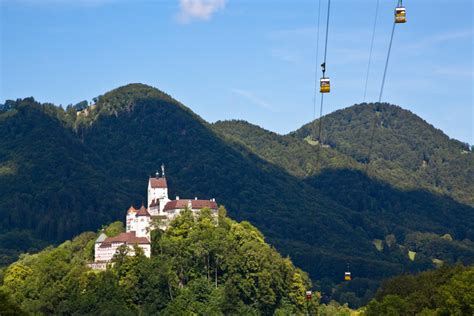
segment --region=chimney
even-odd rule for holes
[[[197,197],[195,197],[195,200],[197,200]]]
[[[176,196],[176,200],[179,200],[180,199],[179,196]]]

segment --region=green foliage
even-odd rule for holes
[[[26,313],[22,311],[20,307],[12,300],[10,296],[6,291],[1,288],[0,289],[0,315],[27,315]]]
[[[421,188],[452,197],[461,202],[474,206],[474,157],[466,144],[450,138],[442,132],[412,113],[397,106],[384,103],[366,104],[364,103],[333,112],[323,118],[322,131],[324,143],[341,153],[346,155],[362,163],[367,161],[373,123],[374,118],[377,117],[375,134],[371,159],[371,168],[373,176],[386,181],[400,188]],[[301,139],[313,135],[319,124],[319,119],[307,124],[292,134]]]
[[[372,301],[368,306],[366,311],[363,315],[372,316],[386,315],[389,316],[397,316],[408,315],[408,308],[407,304],[403,299],[396,295],[388,295],[383,298],[382,302]]]
[[[336,168],[345,167],[360,168],[359,164],[353,159],[330,148],[320,152],[320,161],[318,161],[318,148],[315,143],[310,143],[306,140],[302,140],[292,135],[279,135],[273,132],[268,131],[244,121],[233,120],[231,121],[219,121],[213,124],[212,128],[229,142],[242,145],[249,149],[262,158],[285,169],[285,170],[298,177],[305,177],[313,175],[317,172],[322,165],[329,168]]]
[[[195,219],[190,211],[186,211],[172,222],[169,229],[153,241],[153,247],[161,250],[149,259],[136,249],[134,256],[127,256],[125,250],[115,255],[113,268],[104,272],[92,271],[86,267],[87,246],[97,238],[97,234],[85,233],[54,248],[49,248],[35,255],[27,255],[6,269],[0,291],[0,298],[12,306],[19,306],[30,314],[150,314],[173,315],[189,313],[199,315],[237,315],[244,314],[267,315],[291,311],[291,315],[303,315],[310,310],[316,311],[317,301],[308,303],[305,299],[305,292],[311,285],[308,276],[302,271],[294,267],[289,258],[282,258],[272,247],[265,243],[263,236],[256,228],[246,222],[238,223],[222,215],[218,223],[208,210],[204,211]]]
[[[474,314],[474,267],[466,270],[453,276],[446,285],[442,286],[440,290],[441,313],[447,315],[470,315]]]
[[[383,260],[401,264],[405,267],[399,271],[395,265],[374,268],[356,257],[357,250],[353,249],[346,259],[358,279],[350,283],[358,283],[359,289],[350,289],[346,286],[337,286],[331,297],[354,307],[365,305],[371,298],[378,283],[374,282],[364,283],[359,280],[367,278],[374,280],[405,271],[418,271],[433,267],[435,262],[473,264],[474,260],[473,228],[474,216],[473,208],[450,199],[419,188],[440,192],[439,188],[431,187],[427,184],[430,180],[424,173],[414,175],[413,170],[408,162],[401,164],[395,160],[388,166],[379,163],[387,157],[374,154],[375,162],[371,167],[370,177],[363,173],[363,154],[366,149],[360,137],[361,130],[371,125],[371,105],[361,105],[338,111],[325,117],[323,133],[326,147],[318,148],[317,143],[312,141],[318,128],[318,120],[294,133],[282,136],[265,130],[243,121],[216,122],[212,127],[224,138],[242,151],[250,150],[264,159],[281,167],[295,176],[304,178],[305,182],[318,190],[322,195],[355,212],[351,215],[345,214],[349,224],[358,228],[357,233],[365,233],[370,239],[381,241],[374,247],[386,256]],[[420,129],[427,129],[421,134],[432,143],[422,145],[424,150],[432,150],[434,157],[446,155],[461,158],[459,143],[448,138],[410,113],[395,106],[381,105],[379,109],[386,128],[402,128],[404,135],[402,139],[378,137],[374,151],[387,150],[397,142],[414,142],[408,151],[419,151],[419,135],[413,133]],[[455,178],[459,173],[454,173],[448,177],[459,192],[472,186],[472,176],[470,181],[464,176]],[[466,175],[473,173],[472,154],[464,157]],[[321,287],[331,292],[335,278],[331,281],[321,281]],[[296,262],[310,262],[308,255],[292,255]],[[408,252],[414,250],[418,252],[414,260],[409,262]],[[330,275],[329,271],[320,266],[318,275]],[[450,195],[468,203],[469,199],[463,199],[453,190]],[[376,258],[373,254],[365,251],[365,259]],[[409,128],[401,126],[401,118],[407,121]],[[313,274],[312,269],[302,263],[303,267]],[[339,252],[346,252],[341,245]],[[279,248],[285,252],[287,247]],[[326,261],[330,260],[325,252]],[[308,254],[315,251],[308,249]],[[428,138],[427,133],[434,136]]]
[[[109,237],[113,237],[118,235],[123,232],[125,232],[125,229],[122,221],[116,221],[111,224],[108,225],[104,231],[105,234]]]
[[[48,104],[39,104],[31,98],[8,102],[8,109],[0,112],[0,236],[0,264],[8,264],[22,252],[38,250],[48,243],[59,243],[86,230],[97,230],[104,224],[120,219],[130,204],[138,205],[145,200],[146,178],[162,163],[166,164],[171,197],[178,192],[183,196],[213,198],[226,205],[232,218],[248,221],[260,229],[268,239],[284,256],[288,255],[314,278],[324,280],[319,283],[325,297],[332,293],[331,288],[342,281],[343,272],[349,262],[355,278],[375,281],[407,271],[417,271],[433,267],[432,257],[448,262],[472,263],[473,209],[457,201],[469,202],[472,197],[472,152],[458,156],[461,146],[413,115],[394,106],[380,105],[384,131],[377,140],[370,178],[360,172],[367,143],[367,135],[375,105],[357,106],[330,114],[323,127],[324,145],[320,152],[322,169],[316,161],[318,147],[314,145],[314,123],[290,135],[280,136],[242,122],[208,124],[184,106],[159,90],[141,84],[132,84],[114,90],[99,97],[78,115],[72,106],[67,110]],[[345,295],[340,291],[339,299],[363,304],[372,291],[372,282],[361,282],[362,289],[352,289]],[[413,262],[408,258],[411,236],[421,232],[441,236],[449,233],[453,240],[439,239],[416,241],[416,247],[422,249]],[[382,252],[373,246],[373,239],[384,240],[390,235],[396,236],[396,243],[385,242]],[[17,244],[2,243],[2,238],[12,240],[7,234],[18,234]],[[271,291],[261,294],[264,301],[272,302],[276,296]],[[252,291],[252,283],[245,285],[242,290]],[[438,195],[432,192],[446,194],[456,199]],[[262,282],[267,282],[267,276],[261,276]]]
[[[438,270],[433,271],[423,272],[415,276],[411,275],[399,276],[384,282],[376,295],[376,300],[371,301],[368,305],[366,309],[365,315],[471,315],[474,311],[474,266],[467,267],[459,266],[454,266],[450,267],[443,267]]]

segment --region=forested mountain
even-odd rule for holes
[[[93,230],[122,217],[129,205],[144,203],[147,178],[164,162],[171,196],[214,198],[227,207],[230,216],[237,220],[248,220],[262,231],[270,242],[284,255],[290,255],[296,265],[309,272],[321,288],[330,288],[335,283],[339,283],[348,264],[359,283],[359,292],[352,305],[364,303],[373,295],[374,283],[387,276],[434,267],[433,261],[473,263],[474,217],[473,208],[445,196],[428,191],[422,191],[411,183],[412,190],[401,190],[399,183],[394,186],[365,175],[359,158],[332,145],[321,150],[321,160],[326,169],[320,170],[314,157],[316,150],[315,142],[305,136],[303,129],[292,135],[280,136],[237,121],[232,134],[221,124],[210,125],[184,106],[159,90],[141,84],[134,84],[119,88],[97,98],[95,104],[77,112],[73,106],[66,110],[47,104],[39,104],[31,98],[9,102],[0,115],[0,228],[3,233],[0,237],[4,265],[18,251],[35,250],[36,238],[48,242],[60,242],[86,230]],[[3,241],[15,239],[16,235],[23,236],[15,246]],[[459,159],[473,159],[469,152]],[[468,191],[472,180],[465,178]],[[466,197],[458,191],[456,198]],[[379,170],[379,158],[374,165]]]
[[[361,104],[336,111],[323,117],[321,129],[322,146],[318,148],[318,134],[320,120],[316,120],[287,135],[279,135],[243,121],[220,121],[213,124],[214,129],[228,140],[241,143],[261,157],[280,166],[295,176],[302,177],[313,176],[321,168],[347,168],[365,170],[365,164],[368,159],[372,129],[375,121],[375,130],[371,154],[370,176],[387,182],[401,189],[426,189],[439,194],[450,196],[460,202],[474,207],[474,156],[468,144],[452,139],[414,114],[395,105],[383,104]]]
[[[322,122],[322,139],[323,143],[338,151],[351,157],[359,162],[365,163],[368,159],[372,128],[375,120],[375,130],[371,155],[371,165],[370,169],[374,175],[400,188],[423,188],[441,194],[450,196],[461,202],[474,206],[474,156],[470,149],[469,145],[450,138],[441,131],[414,114],[397,106],[384,103],[382,104],[362,104],[336,111],[324,117]],[[320,120],[316,120],[297,130],[293,135],[301,139],[316,138],[316,133]]]
[[[284,169],[291,174],[300,178],[304,178],[315,174],[322,165],[325,168],[343,168],[362,169],[362,165],[354,159],[331,148],[325,148],[318,153],[317,143],[307,139],[300,139],[291,135],[280,135],[244,121],[240,120],[233,120],[231,121],[219,121],[211,125],[213,129],[222,137],[230,143],[242,144],[260,157]]]

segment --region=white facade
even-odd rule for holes
[[[101,263],[105,263],[110,262],[117,251],[118,247],[126,244],[128,248],[128,255],[133,256],[135,253],[134,248],[135,244],[128,244],[125,242],[116,242],[109,245],[102,245],[101,247],[97,247],[95,253],[95,262]],[[151,257],[151,246],[148,242],[148,244],[137,244],[143,251],[146,257]]]
[[[147,257],[151,257],[151,249],[150,236],[151,230],[156,229],[152,225],[153,219],[162,219],[161,223],[158,228],[162,229],[166,229],[170,221],[176,217],[186,208],[190,209],[196,215],[202,208],[209,208],[214,216],[217,218],[217,205],[214,199],[208,200],[199,200],[196,198],[193,200],[180,200],[178,196],[175,200],[170,200],[168,196],[168,191],[166,179],[164,177],[164,168],[162,165],[162,173],[163,177],[159,177],[157,172],[157,177],[148,179],[148,209],[143,206],[138,210],[131,206],[127,212],[126,219],[126,232],[113,237],[107,237],[103,232],[95,242],[95,261],[88,265],[94,269],[104,269],[111,260],[120,246],[125,245],[128,247],[128,255],[134,255],[134,247],[135,245],[141,248]]]
[[[150,215],[147,216],[145,215],[141,216],[136,216],[135,223],[136,221],[136,228],[135,232],[137,237],[145,237],[150,240],[150,229],[151,220]]]

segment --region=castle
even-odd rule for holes
[[[180,214],[186,208],[195,213],[205,208],[210,209],[213,215],[217,216],[218,208],[217,204],[214,199],[209,200],[187,199],[181,199],[177,196],[175,200],[170,200],[168,196],[168,188],[163,165],[161,177],[158,171],[155,177],[150,177],[148,183],[148,208],[142,205],[140,209],[136,209],[132,206],[128,209],[126,217],[126,232],[113,237],[108,237],[103,233],[98,237],[95,243],[95,257],[94,262],[88,265],[95,269],[105,269],[107,265],[112,259],[119,247],[124,245],[128,246],[128,255],[134,255],[134,247],[139,246],[147,257],[151,257],[151,243],[150,232],[154,229],[159,228],[165,230],[171,220]],[[158,223],[159,227],[153,227]]]

